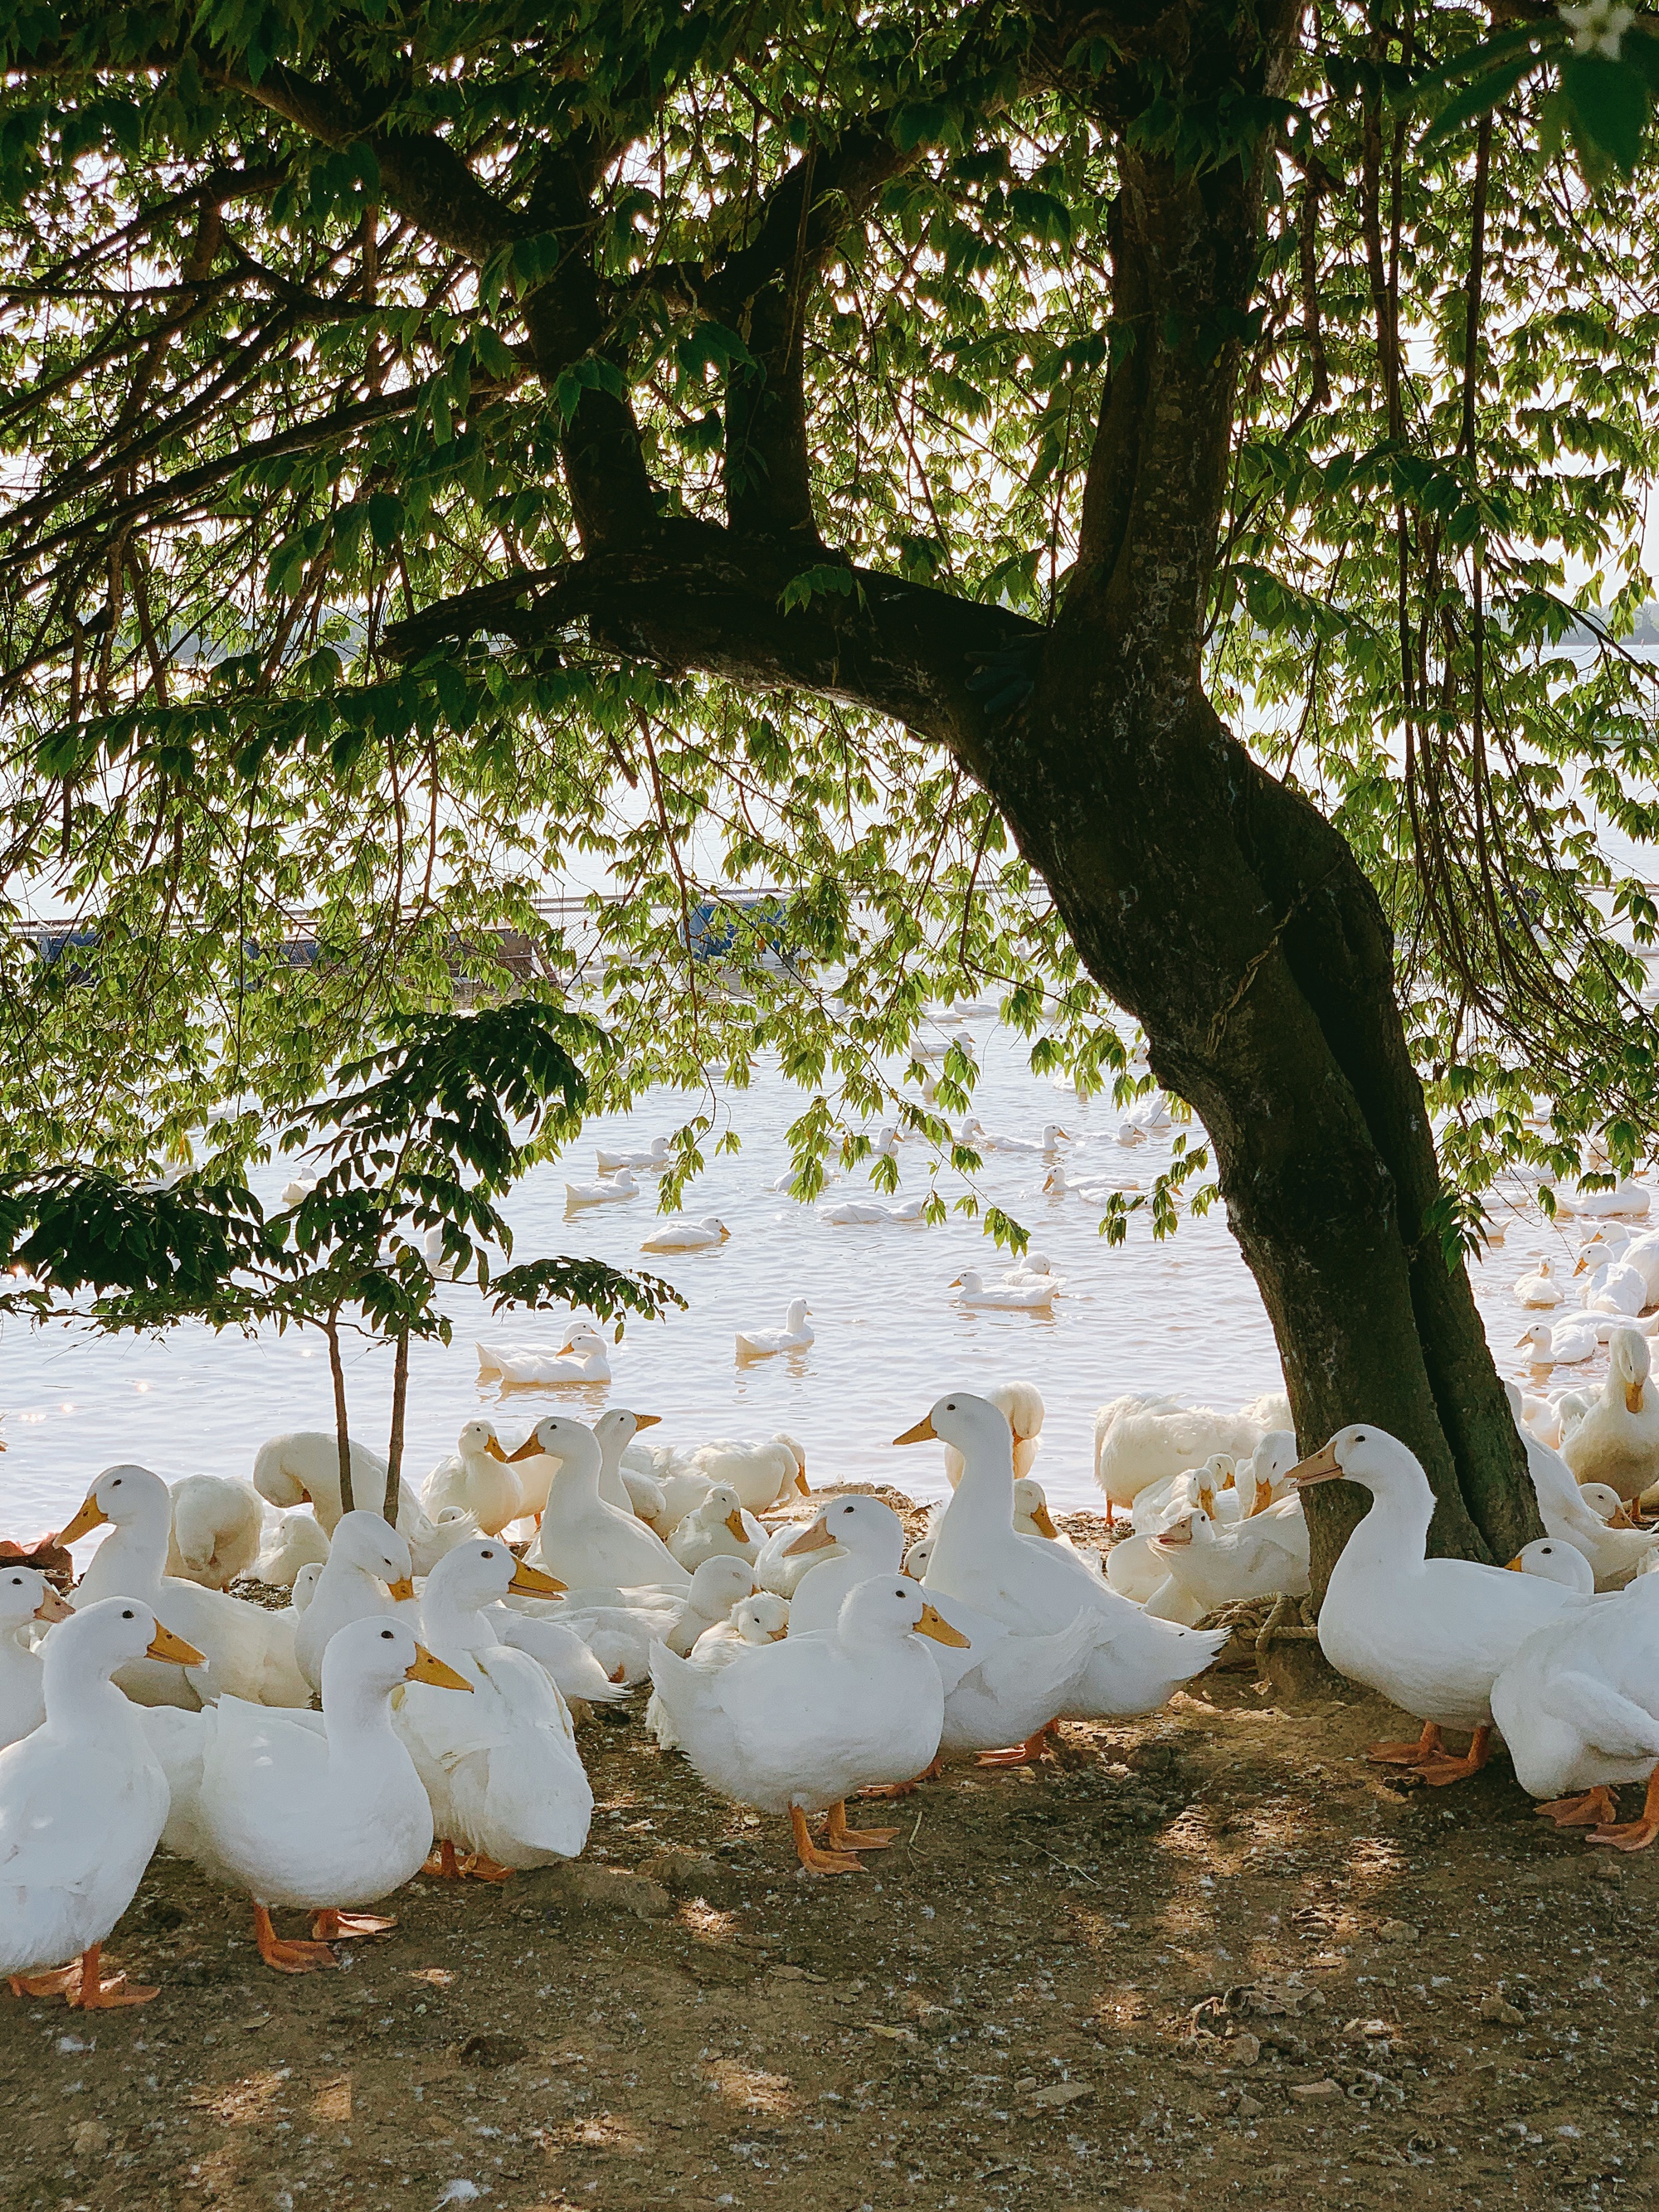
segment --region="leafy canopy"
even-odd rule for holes
[[[97,8],[36,0],[0,30],[0,178],[9,240],[0,301],[1,837],[10,907],[95,923],[95,943],[48,960],[20,935],[0,958],[3,1107],[34,1157],[115,1167],[191,1144],[228,1182],[361,1042],[454,992],[591,959],[612,1049],[591,1073],[593,1105],[773,1054],[806,1095],[793,1133],[808,1191],[826,1152],[862,1156],[861,1120],[902,1110],[946,1146],[973,1071],[951,1065],[928,1096],[908,1050],[927,1000],[994,994],[1041,1069],[1133,1087],[1124,1039],[991,802],[954,760],[838,687],[769,688],[644,659],[578,594],[557,621],[532,619],[544,590],[624,588],[639,534],[708,525],[774,550],[784,617],[804,623],[890,578],[966,606],[981,625],[990,713],[1018,689],[998,656],[998,609],[1046,623],[1065,590],[1103,385],[1137,336],[1113,301],[1112,206],[1126,143],[1198,166],[1267,155],[1266,234],[1243,343],[1235,460],[1205,653],[1212,690],[1266,761],[1311,793],[1352,840],[1394,919],[1412,1040],[1469,1189],[1516,1155],[1564,1172],[1593,1135],[1625,1162],[1654,1125],[1653,1035],[1608,920],[1652,936],[1653,899],[1607,842],[1656,830],[1650,673],[1623,643],[1648,592],[1639,538],[1656,455],[1655,203],[1641,160],[1656,41],[1606,6],[1498,33],[1473,8],[1310,9],[1289,78],[1271,100],[1196,81],[1131,9],[730,4],[320,0]],[[688,957],[691,910],[720,882],[787,885],[792,962],[781,968],[740,915],[718,974]],[[711,1108],[687,1121],[665,1205],[722,1134]],[[562,924],[533,903],[550,886],[582,902]]]

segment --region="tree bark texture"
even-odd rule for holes
[[[410,1334],[406,1328],[398,1333],[395,1342],[392,1398],[388,1449],[388,1465],[383,1509],[384,1518],[395,1528],[398,1518],[409,1372]]]
[[[342,1513],[355,1510],[346,1389],[337,1316],[331,1315],[325,1324],[336,1422]]]

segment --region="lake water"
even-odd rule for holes
[[[1039,1385],[1048,1408],[1037,1473],[1057,1507],[1093,1505],[1091,1418],[1101,1402],[1125,1391],[1175,1392],[1193,1401],[1231,1407],[1282,1384],[1270,1325],[1218,1208],[1157,1243],[1144,1215],[1133,1217],[1126,1246],[1109,1248],[1089,1203],[1044,1195],[1040,1158],[988,1152],[976,1188],[1021,1219],[1066,1285],[1051,1316],[963,1310],[948,1286],[965,1267],[994,1278],[1010,1263],[969,1219],[940,1226],[832,1227],[769,1186],[790,1164],[784,1130],[802,1109],[802,1094],[769,1073],[718,1102],[744,1149],[716,1159],[687,1198],[688,1214],[718,1213],[732,1233],[717,1250],[643,1257],[638,1248],[657,1218],[651,1178],[636,1200],[565,1214],[564,1178],[592,1179],[594,1146],[645,1146],[707,1101],[659,1091],[630,1115],[595,1118],[577,1152],[526,1179],[510,1202],[517,1261],[565,1251],[649,1268],[672,1281],[690,1304],[662,1323],[629,1322],[608,1389],[510,1389],[481,1382],[474,1345],[480,1336],[557,1350],[564,1339],[557,1316],[490,1317],[475,1289],[444,1286],[454,1344],[413,1348],[404,1472],[418,1484],[470,1417],[487,1413],[511,1442],[555,1407],[591,1420],[611,1401],[661,1416],[661,1438],[687,1443],[788,1430],[805,1441],[813,1480],[890,1482],[923,1497],[945,1491],[937,1449],[894,1450],[890,1441],[946,1391],[1021,1377]],[[102,1467],[136,1459],[172,1480],[192,1471],[247,1476],[258,1443],[283,1430],[333,1425],[326,1357],[319,1337],[238,1336],[182,1328],[163,1340],[103,1340],[77,1327],[35,1329],[14,1321],[0,1337],[2,1534],[27,1538],[61,1524]],[[983,1064],[975,1108],[988,1130],[1032,1138],[1055,1120],[1077,1140],[1061,1150],[1073,1172],[1149,1187],[1170,1158],[1170,1133],[1129,1150],[1115,1140],[1122,1114],[1108,1097],[1084,1102],[1030,1073],[1024,1043],[983,1018],[969,1022]],[[1582,1231],[1552,1227],[1529,1211],[1477,1273],[1477,1289],[1503,1372],[1519,1374],[1513,1342],[1523,1322],[1508,1286],[1545,1252],[1569,1273]],[[352,1348],[348,1371],[354,1434],[384,1450],[390,1398],[390,1353]],[[778,1327],[794,1296],[810,1300],[817,1340],[810,1351],[738,1368],[732,1339],[738,1328]],[[900,1198],[926,1193],[930,1147],[903,1146]],[[871,1194],[860,1168],[829,1196]],[[285,1164],[258,1183],[269,1204],[292,1168]],[[939,1183],[948,1201],[964,1186],[947,1171]],[[1605,1370],[1557,1370],[1562,1385]]]

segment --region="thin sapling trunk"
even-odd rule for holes
[[[355,1510],[345,1382],[340,1346],[337,1309],[331,1312],[324,1325],[329,1349],[330,1367],[332,1382],[337,1434],[341,1509],[343,1514]]]
[[[392,1403],[388,1449],[388,1466],[383,1510],[386,1520],[395,1528],[397,1523],[409,1369],[409,1330],[405,1327],[396,1334]]]

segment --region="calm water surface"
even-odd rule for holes
[[[720,1214],[731,1240],[708,1253],[641,1257],[638,1246],[657,1218],[652,1178],[637,1200],[566,1214],[564,1178],[592,1179],[594,1146],[644,1146],[706,1103],[681,1094],[655,1092],[632,1115],[596,1118],[567,1161],[536,1170],[513,1196],[515,1259],[568,1251],[650,1268],[672,1280],[690,1304],[663,1323],[629,1322],[608,1389],[502,1389],[479,1381],[475,1346],[479,1336],[557,1350],[564,1338],[557,1316],[491,1317],[475,1289],[449,1285],[441,1293],[454,1344],[413,1347],[405,1470],[418,1483],[471,1416],[487,1413],[511,1442],[555,1407],[591,1419],[611,1401],[660,1415],[663,1437],[685,1443],[787,1429],[805,1440],[814,1480],[892,1481],[920,1496],[945,1492],[936,1449],[894,1451],[890,1440],[946,1390],[1019,1377],[1038,1383],[1048,1408],[1037,1473],[1060,1507],[1094,1504],[1091,1421],[1098,1404],[1124,1391],[1166,1392],[1227,1407],[1283,1384],[1269,1324],[1219,1209],[1160,1244],[1136,1216],[1125,1247],[1108,1248],[1087,1202],[1044,1195],[1040,1158],[988,1152],[976,1188],[1021,1219],[1066,1284],[1052,1316],[963,1310],[948,1285],[965,1266],[993,1279],[1009,1263],[968,1219],[941,1226],[832,1227],[769,1186],[790,1164],[784,1133],[804,1099],[774,1074],[761,1074],[748,1091],[720,1093],[720,1113],[744,1139],[741,1152],[716,1158],[686,1200],[689,1215]],[[0,1338],[2,1534],[27,1537],[61,1524],[102,1467],[137,1459],[171,1480],[192,1471],[248,1475],[258,1444],[284,1429],[331,1426],[331,1391],[320,1339],[178,1330],[164,1341],[100,1339],[80,1328],[36,1329],[13,1322]],[[1032,1138],[1055,1120],[1077,1140],[1061,1150],[1072,1171],[1149,1188],[1170,1157],[1169,1134],[1130,1150],[1115,1141],[1122,1114],[1108,1097],[1082,1102],[1030,1073],[1024,1045],[982,1018],[971,1023],[984,1064],[975,1108],[988,1130]],[[1503,1371],[1518,1374],[1512,1345],[1522,1322],[1508,1285],[1544,1252],[1570,1261],[1581,1232],[1549,1227],[1534,1213],[1517,1218],[1476,1281]],[[349,1354],[353,1433],[383,1450],[389,1410],[391,1354],[367,1347]],[[780,1325],[794,1296],[810,1300],[817,1338],[811,1351],[738,1368],[733,1332]],[[927,1192],[928,1146],[903,1147],[900,1198]],[[829,1195],[869,1195],[860,1168]],[[260,1194],[273,1204],[290,1165],[264,1176]],[[948,1172],[939,1181],[947,1201],[964,1187]],[[1561,1384],[1603,1370],[1557,1370]]]

